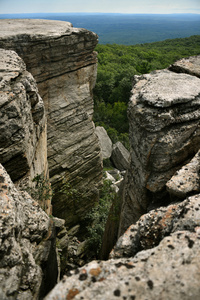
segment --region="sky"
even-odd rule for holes
[[[78,12],[91,12],[114,13],[153,13],[158,14],[181,13],[196,13],[200,14],[200,0],[122,0],[57,0],[0,0],[0,14],[23,13],[41,13]]]

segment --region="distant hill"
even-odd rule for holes
[[[84,28],[96,32],[99,36],[99,44],[118,44],[131,45],[161,41],[167,39],[182,38],[200,34],[200,14],[171,14],[167,15],[153,14],[128,14],[82,13],[55,13],[47,14],[41,13],[39,14],[24,14],[0,15],[0,19],[5,18],[26,18],[59,20],[68,21],[72,23],[74,27]]]

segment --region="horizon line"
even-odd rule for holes
[[[128,13],[122,12],[124,13],[116,12],[81,12],[25,12],[21,13],[0,13],[0,15],[15,15],[32,14],[111,14],[128,15],[181,15],[179,14],[184,15],[188,14],[193,15],[199,15],[200,13],[200,12],[194,12],[182,13],[184,12],[176,13],[178,12],[170,13],[152,13],[154,12],[148,13],[141,13],[137,12],[133,13]]]

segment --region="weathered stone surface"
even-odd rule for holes
[[[200,176],[199,172],[200,168],[200,151],[197,152],[197,153],[191,161],[180,169],[175,174],[166,184],[167,189],[171,195],[174,195],[180,198],[184,199],[187,195],[196,193],[200,192]]]
[[[51,180],[54,190],[62,185],[62,181],[63,177],[78,188],[86,188],[89,196],[87,202],[82,201],[79,206],[80,209],[75,211],[73,207],[73,203],[68,201],[64,211],[58,195],[54,197],[54,214],[61,218],[65,219],[68,225],[72,226],[85,215],[85,210],[92,206],[94,202],[98,197],[98,193],[97,188],[102,176],[102,161],[100,153],[100,148],[92,120],[93,108],[92,92],[96,79],[97,59],[94,50],[98,40],[96,34],[84,29],[73,28],[69,22],[42,20],[0,20],[0,47],[15,50],[23,59],[27,66],[27,70],[32,73],[37,82],[40,94],[43,98],[48,116],[48,160]]]
[[[118,170],[123,171],[128,169],[130,161],[129,163],[130,154],[128,150],[126,149],[122,143],[118,141],[117,143],[113,145],[112,156],[111,154],[111,159],[114,165]]]
[[[126,183],[123,192],[123,201],[119,232],[122,234],[129,226],[137,221],[141,215],[145,213],[148,207],[155,205],[161,205],[170,199],[166,192],[166,183],[180,167],[186,164],[190,158],[194,156],[199,149],[200,137],[200,79],[191,75],[174,73],[168,70],[163,70],[140,76],[135,76],[128,112],[130,127],[131,160],[130,169],[125,179]]]
[[[138,300],[153,299],[187,300],[192,299],[199,300],[200,290],[199,282],[200,278],[200,271],[199,273],[200,263],[199,259],[200,251],[199,226],[196,232],[179,231],[163,239],[159,246],[149,250],[140,252],[133,258],[123,258],[115,260],[102,261],[100,262],[94,261],[80,269],[70,272],[50,293],[44,300],[79,299],[133,299]]]
[[[17,191],[6,172],[4,168],[0,164],[0,201],[1,205],[0,210],[0,271],[0,299],[37,299],[43,296],[52,289],[57,280],[57,264],[55,248],[55,236],[53,232],[53,228],[48,216],[39,206],[37,202],[32,199],[26,192],[21,192]]]
[[[188,198],[182,202],[170,205],[166,207],[161,207],[148,213],[142,216],[137,223],[130,226],[126,231],[118,240],[115,246],[110,255],[110,258],[129,257],[133,256],[140,251],[155,247],[155,246],[159,245],[160,241],[171,234],[177,231],[182,231],[186,230],[191,232],[195,232],[199,228],[200,224],[200,195],[198,194]]]
[[[187,58],[182,59],[176,62],[169,67],[169,69],[175,72],[180,73],[185,73],[196,76],[200,78],[200,54],[199,56],[195,56]]]
[[[100,144],[102,155],[104,160],[105,159],[110,158],[112,153],[112,142],[107,133],[104,127],[98,126],[95,129],[95,133],[97,134]]]
[[[0,161],[4,166],[11,177],[13,181],[26,181],[27,186],[32,184],[32,179],[38,174],[42,173],[46,176],[48,175],[47,148],[46,118],[44,112],[44,107],[43,102],[38,92],[35,80],[30,73],[26,71],[26,66],[20,57],[13,51],[7,51],[3,49],[0,49],[0,63],[1,67],[0,72],[0,152]]]

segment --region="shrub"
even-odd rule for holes
[[[99,203],[93,208],[91,210],[86,216],[86,220],[88,223],[87,229],[88,235],[88,245],[89,249],[93,252],[95,256],[98,256],[102,243],[102,239],[105,228],[105,226],[111,206],[114,200],[116,195],[111,186],[112,182],[109,180],[105,179],[103,183],[103,185],[100,191],[100,196]]]

